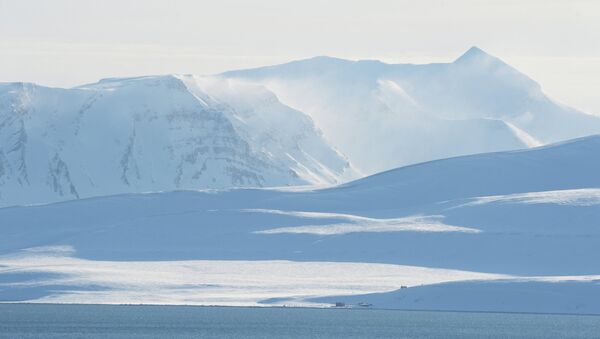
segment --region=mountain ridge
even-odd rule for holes
[[[275,97],[261,107],[261,112],[269,112],[271,117],[286,117],[293,126],[285,135],[274,129],[245,131],[247,124],[237,122],[241,112],[254,116],[251,100],[234,108],[228,103],[204,93],[199,88],[192,93],[193,82],[185,83],[180,76],[169,75],[110,79],[69,89],[60,89],[31,85],[5,85],[5,91],[0,92],[0,199],[5,204],[46,202],[99,194],[177,189],[182,187],[195,188],[333,183],[352,172],[348,161],[324,140],[310,119],[280,103]],[[285,144],[289,154],[273,153],[279,144]],[[242,87],[234,96],[244,96]],[[255,140],[250,137],[260,137],[267,141]]]
[[[457,156],[527,148],[600,133],[600,117],[580,112],[546,98],[537,83],[499,59],[473,46],[452,62],[431,64],[388,64],[374,60],[355,61],[323,56],[253,69],[228,72],[213,76],[179,75],[175,74],[109,78],[67,89],[18,82],[0,84],[0,195],[5,204],[41,202],[83,197],[91,194],[209,188],[279,186],[308,184],[331,185],[398,167]],[[103,179],[102,167],[112,179]],[[91,155],[106,156],[102,161]],[[23,187],[29,187],[29,193],[23,193]],[[112,156],[105,155],[116,149]]]
[[[390,64],[366,61],[352,61],[335,58],[312,58],[278,65],[221,73],[222,77],[264,84],[286,104],[309,114],[321,128],[328,139],[353,161],[355,166],[367,174],[405,165],[452,156],[523,148],[600,133],[600,117],[578,111],[566,105],[557,103],[546,96],[538,83],[498,58],[477,47],[473,47],[453,61],[445,63],[417,64]],[[489,122],[481,119],[504,121],[505,125],[489,126]]]

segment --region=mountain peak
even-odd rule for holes
[[[472,60],[491,59],[496,59],[495,57],[487,53],[478,47],[476,46],[472,46],[472,47],[467,50],[467,51],[454,61],[454,63],[457,63],[464,62]]]

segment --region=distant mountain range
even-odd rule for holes
[[[451,63],[417,65],[409,64],[387,64],[373,60],[351,61],[327,57],[318,57],[275,66],[224,73],[224,77],[261,83],[271,90],[285,103],[310,115],[331,143],[345,154],[358,169],[369,174],[405,165],[453,156],[530,147],[600,133],[600,116],[590,115],[553,101],[543,93],[539,84],[502,61],[475,46]]]
[[[102,80],[98,83],[67,89],[51,88],[25,83],[0,83],[0,206],[43,203],[103,195],[187,189],[305,185],[331,185],[401,166],[461,155],[526,148],[583,136],[600,133],[600,117],[583,113],[548,99],[535,82],[500,60],[474,47],[452,63],[423,65],[387,64],[377,61],[351,61],[326,57],[318,57],[280,65],[207,76],[166,75]]]

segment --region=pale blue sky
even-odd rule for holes
[[[372,58],[390,62],[416,62],[451,61],[472,45],[476,45],[510,63],[541,83],[545,91],[557,100],[592,113],[600,114],[600,96],[596,93],[600,85],[600,1],[588,0],[524,0],[484,1],[466,0],[394,1],[308,0],[297,1],[267,0],[240,1],[128,0],[0,0],[0,81],[30,81],[53,86],[69,86],[95,81],[103,77],[169,73],[211,74],[231,69],[279,63],[316,55],[328,55],[353,59]]]

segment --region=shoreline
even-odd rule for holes
[[[456,310],[447,310],[433,309],[429,310],[419,309],[398,309],[388,308],[366,307],[337,307],[333,306],[329,307],[299,306],[285,306],[275,305],[271,306],[267,305],[263,306],[242,306],[220,305],[204,305],[182,304],[99,304],[77,303],[60,303],[28,302],[16,302],[10,301],[8,302],[0,301],[0,308],[4,305],[24,305],[47,306],[93,306],[146,307],[174,307],[197,308],[220,308],[243,309],[289,309],[300,310],[304,309],[315,310],[353,310],[376,311],[416,312],[454,313],[492,314],[535,315],[568,316],[583,316],[600,317],[600,313],[550,313],[532,312],[488,311]]]

